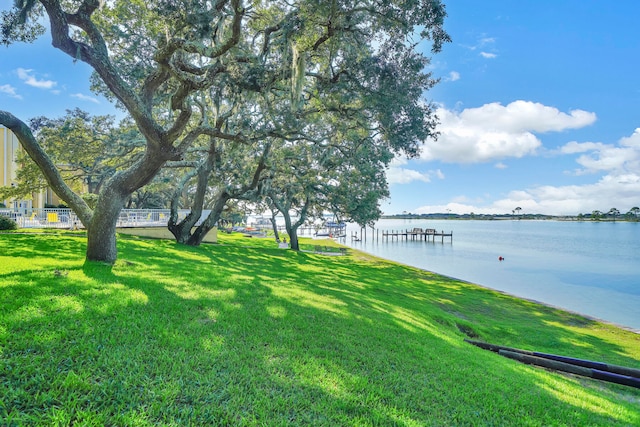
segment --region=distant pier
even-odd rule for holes
[[[438,231],[435,229],[431,229],[413,228],[415,229],[402,231],[382,230],[371,229],[372,238],[379,241],[381,237],[383,241],[394,240],[418,241],[435,242],[437,237],[443,244],[447,237],[452,244],[453,232]],[[354,241],[367,241],[367,229],[363,227],[359,237],[357,233],[351,233],[351,239]]]

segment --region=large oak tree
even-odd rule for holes
[[[3,11],[0,43],[32,39],[40,16],[47,18],[54,47],[95,69],[94,88],[113,99],[130,114],[145,142],[144,152],[136,162],[103,182],[95,209],[91,209],[66,183],[27,125],[9,112],[0,110],[0,122],[15,132],[26,151],[39,166],[54,190],[76,213],[88,231],[87,259],[114,262],[117,256],[115,226],[120,211],[132,193],[149,183],[168,161],[181,161],[187,149],[204,136],[247,144],[255,142],[258,137],[296,139],[290,132],[304,129],[304,122],[325,123],[325,129],[337,129],[341,116],[351,123],[359,123],[370,136],[367,141],[391,152],[416,155],[422,142],[434,134],[436,120],[431,105],[423,101],[423,93],[435,83],[424,70],[429,60],[417,48],[421,39],[427,39],[435,53],[448,38],[442,27],[445,12],[440,0],[328,0],[273,1],[213,0],[162,0],[151,2],[140,0],[16,0],[14,9]],[[244,129],[240,120],[231,130],[224,126],[224,119],[205,107],[212,91],[221,86],[234,90],[277,96],[272,116],[256,134],[249,119]],[[289,83],[287,104],[281,93],[285,81]]]

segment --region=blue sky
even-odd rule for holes
[[[421,158],[409,161],[397,159],[387,175],[391,184],[391,198],[383,203],[385,213],[415,212],[509,213],[519,206],[524,213],[573,214],[616,208],[623,213],[640,204],[640,24],[640,2],[629,0],[613,2],[586,0],[539,0],[519,1],[497,0],[446,0],[448,15],[445,26],[453,41],[432,59],[430,71],[442,81],[425,96],[436,105],[440,121],[440,139],[425,144]],[[79,107],[93,114],[115,113],[113,106],[89,90],[89,67],[72,59],[51,47],[48,35],[33,44],[0,47],[0,109],[7,109],[24,120],[40,115],[59,117],[68,109]]]
[[[446,0],[448,16],[445,26],[453,41],[432,59],[431,72],[442,80],[426,97],[438,105],[441,135],[437,142],[427,142],[420,161],[396,162],[389,175],[392,184],[391,199],[383,206],[386,213],[412,212],[509,213],[518,206],[526,213],[575,214],[617,208],[623,213],[640,203],[640,2],[629,0],[613,2],[583,0],[489,1]]]

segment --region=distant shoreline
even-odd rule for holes
[[[424,219],[435,220],[491,220],[540,220],[563,221],[588,222],[640,222],[640,216],[619,215],[614,217],[605,215],[594,218],[590,215],[566,216],[560,216],[537,214],[522,214],[518,215],[514,214],[460,214],[434,213],[432,214],[408,214],[382,215],[379,219],[426,220]]]

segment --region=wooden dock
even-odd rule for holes
[[[453,232],[447,233],[443,231],[438,231],[434,229],[430,229],[414,228],[413,230],[397,231],[383,231],[382,234],[383,239],[414,240],[435,241],[436,237],[439,237],[443,244],[446,236],[452,241]]]
[[[435,229],[429,229],[415,228],[411,230],[401,230],[397,231],[383,230],[373,230],[373,239],[377,241],[381,237],[383,241],[396,240],[435,242],[437,237],[443,244],[446,238],[448,238],[452,244],[453,232],[438,231]],[[366,240],[367,236],[366,229],[362,229],[360,236],[352,234],[351,238],[355,241]]]

